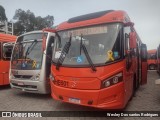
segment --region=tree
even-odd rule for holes
[[[48,27],[52,27],[53,25],[54,17],[49,15],[43,18],[41,16],[35,17],[34,13],[29,10],[25,11],[21,9],[18,9],[18,11],[17,9],[13,18],[16,21],[14,25],[15,31],[14,29],[14,34],[17,35],[23,34],[23,33],[35,30],[42,30],[44,28]]]
[[[0,5],[0,20],[1,22],[7,20],[7,19],[5,12],[5,8],[4,10],[3,6]]]

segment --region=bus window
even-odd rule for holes
[[[6,60],[10,60],[12,52],[13,46],[13,44],[11,43],[3,43],[3,59]]]
[[[148,59],[156,59],[156,54],[148,54]]]
[[[52,56],[51,52],[52,54],[52,47],[54,46],[52,46],[54,42],[54,38],[55,37],[51,36],[48,43],[47,50],[47,56],[48,54],[50,58],[49,59],[53,58],[52,57],[51,54]]]
[[[130,49],[131,51],[130,47],[130,43],[128,42],[130,42],[129,35],[131,31],[130,27],[125,27],[124,30],[125,44],[125,48],[126,62],[126,67],[127,71],[128,71],[132,64],[132,59],[131,61],[132,56],[130,55],[132,55]]]
[[[125,50],[130,50],[129,41],[129,33],[131,32],[130,27],[125,27],[124,29],[125,41]]]

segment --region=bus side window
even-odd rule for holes
[[[54,42],[54,38],[55,37],[51,36],[48,43],[47,48],[47,54],[51,59],[52,57],[52,48],[54,47],[53,44]]]
[[[12,52],[13,46],[14,45],[5,45],[8,43],[4,44],[6,43],[3,43],[3,56],[4,60],[10,60]]]
[[[130,42],[129,35],[131,31],[130,27],[124,27],[124,38],[125,42],[124,40],[125,46],[125,54],[124,52],[126,59],[126,69],[129,70],[132,64],[132,55],[130,49],[131,51],[130,47],[130,43],[128,42]]]
[[[130,43],[129,37],[130,31],[131,33],[131,28],[129,27],[124,27],[124,38],[125,42],[124,40],[125,46],[125,52],[126,52],[128,51],[126,50],[130,50],[130,46],[129,41]],[[126,54],[126,53],[125,53],[125,54]]]
[[[6,60],[10,60],[12,52],[13,46],[11,45],[6,45],[4,42],[3,45],[3,59]]]

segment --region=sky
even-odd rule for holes
[[[15,10],[20,8],[24,10],[28,10],[32,11],[35,15],[36,16],[40,16],[44,17],[48,15],[50,15],[54,16],[55,22],[54,20],[54,25],[58,25],[62,22],[66,21],[70,18],[85,14],[101,11],[106,10],[122,10],[126,11],[131,19],[131,21],[135,23],[135,28],[141,39],[143,43],[147,44],[147,48],[150,49],[156,49],[160,43],[160,0],[0,0],[0,5],[2,5],[5,9],[6,15],[8,19],[8,20],[12,20],[15,13]]]

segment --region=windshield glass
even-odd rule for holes
[[[12,56],[11,68],[14,69],[21,69],[30,70],[35,69],[33,70],[37,69],[41,69],[42,60],[43,56],[42,47],[42,38],[43,34],[41,33],[35,33],[37,34],[33,33],[35,34],[31,34],[19,37],[15,45]]]
[[[61,38],[61,42],[60,44],[57,36],[56,38],[56,42],[53,54],[53,60],[56,64],[57,63],[62,51],[65,44],[69,41],[71,35],[71,45],[69,49],[69,51],[65,57],[64,55],[65,58],[62,64],[63,65],[71,65],[76,66],[89,65],[89,63],[87,59],[83,49],[82,50],[82,45],[84,45],[85,46],[89,56],[94,65],[102,64],[106,64],[106,63],[115,61],[121,58],[121,39],[120,41],[121,36],[120,31],[122,27],[123,26],[119,23],[115,23],[111,24],[101,25],[96,26],[86,27],[68,30],[60,31],[58,33]]]
[[[10,60],[11,54],[12,54],[12,50],[14,45],[14,43],[13,43],[7,42],[9,43],[4,43],[3,46],[3,59],[6,60]]]
[[[152,53],[154,54],[149,53],[151,54],[148,54],[148,59],[154,59],[152,60],[156,59],[156,54]]]

